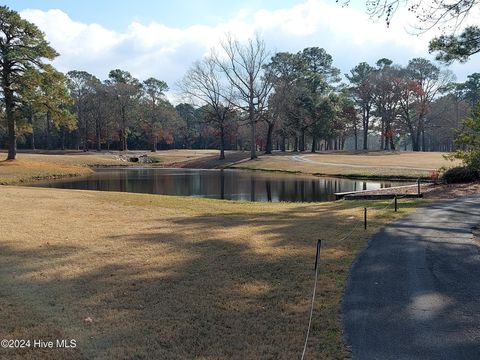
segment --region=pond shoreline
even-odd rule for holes
[[[222,169],[246,170],[251,171],[268,172],[279,173],[296,174],[309,175],[317,177],[331,177],[348,179],[355,180],[374,180],[383,181],[381,180],[390,181],[400,181],[407,182],[419,179],[424,180],[429,180],[430,178],[426,176],[422,177],[401,176],[395,175],[390,176],[388,175],[361,175],[339,174],[334,173],[330,174],[322,173],[316,173],[297,171],[293,170],[271,169],[255,168],[235,166],[230,166]]]
[[[328,176],[319,177],[311,174],[255,171],[244,169],[229,168],[223,169],[194,169],[136,165],[127,167],[121,166],[98,167],[86,176],[63,178],[50,178],[40,181],[24,182],[23,186],[104,191],[113,191],[167,195],[200,197],[238,201],[265,202],[316,202],[335,201],[335,192],[370,190],[376,190],[400,185],[404,182],[398,182],[375,180],[357,180]]]

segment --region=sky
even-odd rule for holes
[[[45,34],[48,41],[61,54],[53,63],[60,71],[85,70],[105,80],[110,70],[118,68],[129,71],[140,80],[153,77],[166,81],[174,93],[177,84],[193,62],[208,54],[212,48],[217,48],[227,33],[243,41],[259,33],[272,53],[279,51],[299,52],[306,47],[317,46],[323,48],[333,56],[334,65],[346,73],[358,63],[364,61],[374,64],[378,59],[385,57],[392,59],[396,64],[406,65],[411,58],[418,57],[433,58],[428,52],[428,41],[436,34],[430,31],[421,36],[411,35],[413,18],[404,7],[396,13],[391,25],[388,29],[383,21],[372,21],[365,12],[365,1],[352,0],[349,7],[341,7],[333,0],[239,0],[222,1],[204,0],[200,1],[186,0],[169,1],[77,0],[9,0],[2,3],[19,12],[22,17],[36,24]],[[467,75],[479,71],[480,56],[476,54],[465,64],[455,64],[449,67],[455,74],[458,81],[464,81]],[[474,22],[480,19],[480,14],[474,14]]]

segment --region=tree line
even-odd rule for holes
[[[455,151],[455,131],[480,98],[480,73],[474,73],[463,83],[456,83],[452,73],[423,58],[412,59],[406,66],[397,65],[385,57],[374,64],[360,63],[342,77],[339,69],[335,67],[333,57],[320,47],[310,47],[296,53],[284,52],[270,53],[259,35],[243,43],[228,35],[218,50],[192,64],[177,86],[182,100],[175,106],[167,99],[168,84],[154,77],[141,81],[125,70],[113,69],[103,81],[88,72],[75,70],[62,74],[47,62],[59,55],[45,40],[41,30],[6,7],[0,7],[0,55],[2,102],[0,109],[0,147],[9,147],[8,158],[14,160],[18,144],[21,148],[104,150],[195,148],[218,148],[222,159],[228,149],[249,150],[252,159],[256,157],[258,151],[317,151],[346,149],[365,149],[431,151]]]

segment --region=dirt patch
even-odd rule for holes
[[[433,186],[431,190],[425,194],[425,198],[438,200],[443,199],[452,199],[460,197],[480,194],[480,180],[472,183],[458,184],[445,184]]]
[[[425,199],[441,200],[442,199],[452,199],[465,196],[480,194],[480,180],[479,182],[460,184],[434,184],[432,183],[420,185],[420,192]],[[348,195],[348,199],[362,198],[370,196],[373,198],[376,196],[392,196],[413,195],[418,194],[418,184],[413,185],[388,188],[376,190],[363,191],[354,194]]]

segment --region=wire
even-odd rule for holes
[[[301,358],[303,360],[305,356],[310,332],[312,323],[313,313],[315,300],[317,284],[318,280],[318,275],[320,264],[320,256],[321,240],[318,240],[317,245],[317,249],[315,267],[315,277],[313,290],[312,295],[310,311],[308,325],[305,340],[304,346]],[[355,217],[355,221],[350,232],[349,232],[338,241],[343,241],[349,238],[353,233],[357,227],[360,222],[359,218]],[[383,211],[388,208],[395,200],[394,198],[384,207],[377,210]],[[406,197],[406,194],[400,197],[396,196],[396,200]]]
[[[320,265],[320,256],[321,240],[318,240],[317,245],[316,261],[315,274],[315,278],[312,296],[310,313],[304,346],[301,359],[303,360],[305,356],[306,351],[311,327],[314,306],[316,291],[318,276],[319,269]]]

